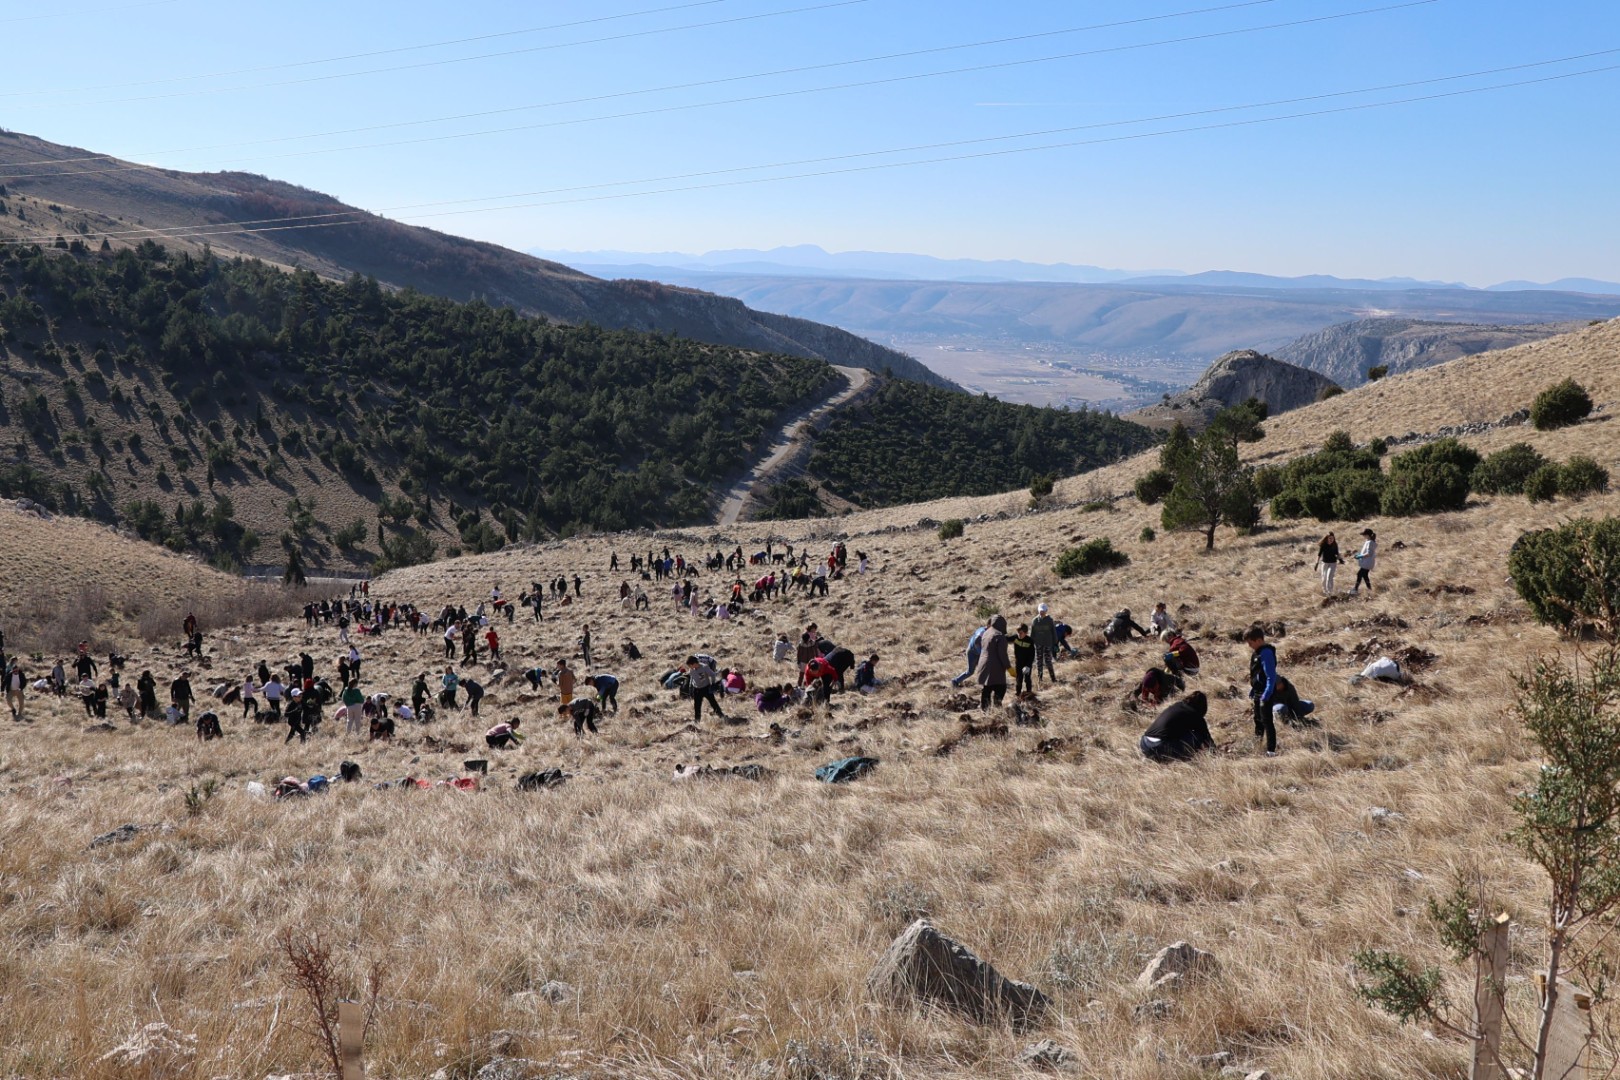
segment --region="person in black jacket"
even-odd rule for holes
[[[1163,763],[1189,760],[1200,751],[1213,750],[1215,745],[1207,725],[1207,697],[1201,690],[1161,711],[1141,738],[1139,745],[1143,755],[1150,760]]]
[[[978,679],[981,686],[980,711],[988,711],[993,700],[997,706],[1002,705],[1007,689],[1007,675],[1010,664],[1007,625],[1004,617],[998,614],[994,617],[981,642],[982,658]]]

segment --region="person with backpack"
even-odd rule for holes
[[[981,643],[982,657],[978,678],[981,688],[980,711],[987,711],[993,701],[998,706],[1002,704],[1006,696],[1009,662],[1009,641],[1004,617],[998,614],[991,619]]]
[[[1276,756],[1276,722],[1280,719],[1301,719],[1314,711],[1314,703],[1301,699],[1292,684],[1278,673],[1275,646],[1267,643],[1264,628],[1255,624],[1244,633],[1244,640],[1251,651],[1250,680],[1250,697],[1253,702],[1256,737],[1264,736],[1266,757]]]
[[[1377,541],[1375,531],[1365,528],[1362,533],[1364,542],[1356,556],[1358,571],[1352,593],[1359,593],[1361,586],[1365,584],[1370,594],[1373,590],[1369,573],[1376,567]]]
[[[1049,615],[1049,605],[1043,602],[1037,606],[1037,615],[1030,627],[1030,637],[1035,649],[1034,667],[1036,676],[1045,680],[1056,681],[1054,662],[1057,646],[1056,621]]]
[[[1161,711],[1143,734],[1139,742],[1139,748],[1144,757],[1151,761],[1162,763],[1191,760],[1198,752],[1216,749],[1207,724],[1208,703],[1205,693],[1199,691]]]
[[[966,656],[967,666],[964,672],[951,679],[952,688],[958,688],[976,673],[981,658],[983,639],[990,624],[989,619],[983,624],[976,627],[970,638],[966,648]]]
[[[693,700],[694,716],[694,723],[700,722],[703,703],[707,701],[713,714],[724,720],[725,715],[721,709],[716,696],[719,674],[712,666],[699,660],[698,656],[694,655],[688,657],[683,665],[688,689]]]
[[[1015,631],[1015,636],[1010,640],[1015,676],[1015,695],[1026,692],[1033,693],[1033,676],[1032,671],[1035,660],[1036,650],[1033,640],[1029,637],[1029,626],[1021,623]]]
[[[1344,562],[1334,533],[1330,532],[1319,542],[1316,566],[1320,576],[1323,595],[1333,595],[1337,567]]]
[[[181,713],[185,717],[189,720],[191,707],[195,702],[196,698],[189,677],[189,672],[183,671],[171,684],[171,702]]]

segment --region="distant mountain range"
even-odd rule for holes
[[[643,276],[660,281],[658,270],[731,275],[849,278],[977,283],[1036,283],[1172,285],[1230,288],[1384,291],[1447,289],[1482,291],[1552,291],[1620,295],[1620,283],[1584,278],[1567,278],[1548,283],[1509,281],[1478,290],[1463,283],[1426,281],[1403,277],[1379,279],[1346,279],[1328,275],[1289,277],[1225,270],[1192,273],[1176,270],[1127,270],[1068,263],[1044,264],[1013,260],[946,259],[921,254],[856,251],[831,253],[814,244],[762,249],[727,249],[698,254],[663,252],[532,250],[532,255],[612,278]]]
[[[1507,349],[1579,330],[1586,322],[1566,322],[1525,325],[1489,325],[1394,318],[1376,318],[1335,325],[1304,337],[1276,351],[1277,358],[1324,375],[1349,389],[1366,383],[1368,369],[1382,366],[1391,374],[1428,367],[1465,356]]]

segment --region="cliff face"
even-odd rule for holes
[[[1366,383],[1368,370],[1377,366],[1386,366],[1391,374],[1427,367],[1469,355],[1500,350],[1567,333],[1585,326],[1584,322],[1546,323],[1510,326],[1453,323],[1381,317],[1339,324],[1303,337],[1277,351],[1278,358],[1327,376],[1347,388]]]
[[[1163,403],[1131,413],[1127,418],[1148,426],[1165,428],[1179,422],[1196,431],[1205,426],[1220,410],[1253,398],[1264,401],[1273,415],[1313,403],[1335,383],[1323,375],[1251,350],[1240,350],[1223,355],[1211,366],[1194,386]]]

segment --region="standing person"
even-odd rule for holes
[[[460,636],[460,625],[452,620],[447,622],[443,635],[446,659],[454,659],[455,653],[455,644]]]
[[[262,691],[273,717],[280,719],[282,715],[282,701],[284,696],[285,688],[279,673],[271,675],[269,681],[263,684]],[[155,697],[153,703],[155,710]]]
[[[1189,760],[1198,752],[1216,748],[1207,725],[1208,698],[1201,690],[1159,713],[1140,739],[1139,748],[1146,759],[1162,763]]]
[[[502,661],[500,650],[500,638],[493,625],[485,634],[486,644],[490,654],[490,662],[495,663]]]
[[[452,666],[447,666],[441,678],[440,704],[447,709],[458,708],[456,695],[459,684],[459,677]]]
[[[368,730],[363,724],[363,710],[365,695],[356,683],[351,683],[342,691],[341,700],[344,709],[346,734],[361,734]]]
[[[18,657],[12,657],[5,670],[4,678],[7,703],[12,713],[14,721],[24,721],[25,703],[24,697],[27,677]]]
[[[1332,595],[1334,591],[1334,583],[1337,567],[1344,562],[1334,533],[1330,532],[1319,542],[1316,568],[1320,574],[1323,595]]]
[[[255,722],[257,722],[259,713],[258,702],[255,694],[262,688],[255,685],[251,671],[244,679],[241,692],[244,719],[251,713]]]
[[[719,676],[717,672],[699,660],[696,654],[688,657],[684,665],[687,678],[687,685],[694,701],[694,724],[701,720],[703,702],[707,701],[713,714],[724,720],[725,716],[719,705],[716,695],[716,687]]]
[[[286,712],[286,719],[289,729],[284,745],[290,743],[295,736],[299,738],[301,744],[307,742],[310,726],[306,721],[303,697],[295,694],[290,700]]]
[[[195,701],[195,696],[189,678],[189,672],[183,671],[171,684],[171,703],[180,711],[181,715],[189,719],[189,709]]]
[[[1377,551],[1377,541],[1375,531],[1365,528],[1362,533],[1364,542],[1356,556],[1358,569],[1352,593],[1359,593],[1361,586],[1365,584],[1370,594],[1373,590],[1369,573],[1375,568]]]
[[[573,578],[574,594],[577,599],[582,596],[582,577],[576,573]],[[564,591],[566,592],[566,583]]]
[[[992,701],[998,705],[1003,703],[1007,688],[1007,675],[1009,664],[1009,641],[1004,617],[998,614],[992,618],[981,642],[982,656],[978,680],[981,686],[980,711],[988,710]]]
[[[966,658],[967,666],[965,671],[952,679],[950,684],[954,687],[960,687],[962,683],[973,676],[977,670],[981,656],[983,639],[990,625],[988,619],[986,623],[976,628],[970,637],[966,650]]]
[[[1275,724],[1278,719],[1302,718],[1315,711],[1314,703],[1301,699],[1292,684],[1277,672],[1275,647],[1267,642],[1264,629],[1254,624],[1245,632],[1244,640],[1251,650],[1250,683],[1250,697],[1253,701],[1256,736],[1265,735],[1267,756],[1276,756]]]
[[[565,705],[572,703],[576,681],[576,674],[568,667],[566,659],[559,659],[558,668],[554,676],[560,692],[561,703]]]
[[[582,628],[582,632],[579,642],[582,653],[584,664],[588,669],[592,666],[591,645],[592,641],[590,627],[586,623]]]
[[[1029,635],[1029,627],[1025,624],[1020,624],[1015,631],[1016,636],[1010,641],[1016,680],[1015,685],[1015,694],[1026,692],[1033,693],[1033,678],[1032,673],[1036,651],[1034,643]]]
[[[1055,621],[1049,614],[1049,606],[1043,602],[1038,605],[1036,618],[1030,627],[1030,637],[1035,649],[1035,664],[1036,674],[1044,680],[1056,681],[1054,662],[1057,643]]]

